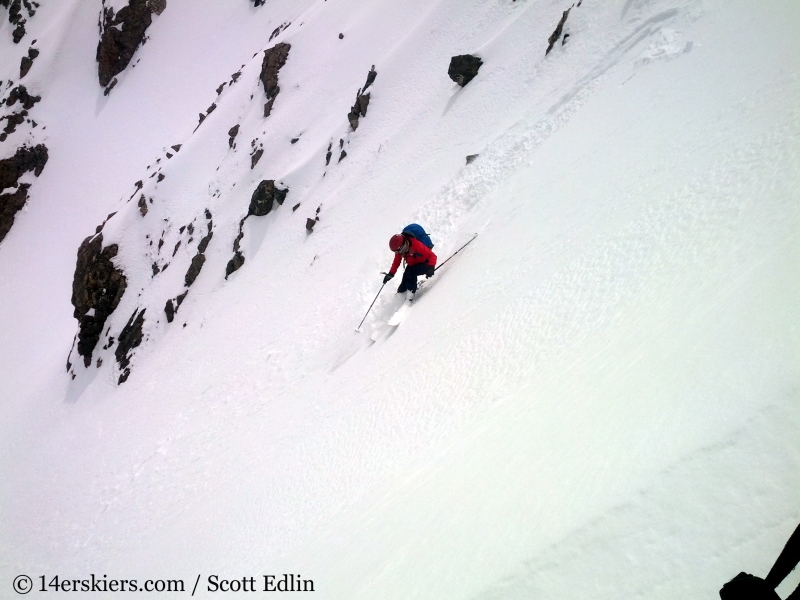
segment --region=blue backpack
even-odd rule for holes
[[[434,245],[430,238],[421,225],[417,224],[410,224],[402,230],[402,234],[417,239],[430,249],[434,248]]]

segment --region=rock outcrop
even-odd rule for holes
[[[451,58],[451,61],[448,70],[449,77],[460,86],[463,87],[469,83],[478,73],[483,61],[479,57],[471,55],[459,55]]]
[[[21,58],[20,67],[20,79],[25,77],[28,73],[32,67],[34,60],[39,56],[40,52],[39,49],[29,48],[27,55]]]
[[[28,190],[30,186],[27,184],[21,184],[15,193],[4,194],[0,194],[0,243],[10,230],[14,222],[16,213],[24,207],[28,199]]]
[[[41,144],[34,147],[22,147],[17,150],[14,156],[0,161],[0,192],[10,188],[16,188],[15,192],[0,194],[0,243],[12,227],[17,212],[23,208],[28,198],[29,184],[20,184],[19,179],[24,173],[33,171],[35,176],[39,177],[48,159],[48,151],[45,145]]]
[[[238,134],[240,127],[239,123],[231,128],[228,132],[229,140],[229,148],[234,148],[234,141]]]
[[[563,12],[562,16],[556,28],[549,38],[548,41],[548,46],[546,50],[546,56],[548,55],[561,35],[565,24],[572,7]]]
[[[238,233],[233,244],[233,256],[226,265],[226,273],[225,278],[227,279],[229,275],[238,270],[245,263],[245,258],[240,249],[240,244],[244,234],[243,229],[244,223],[249,216],[265,216],[272,210],[275,201],[282,206],[289,191],[289,188],[282,189],[277,187],[274,180],[263,180],[259,184],[251,197],[247,215],[240,220]]]
[[[35,104],[41,100],[41,96],[31,96],[28,92],[26,86],[20,85],[12,89],[6,101],[6,106],[13,106],[19,101],[23,109],[28,110],[32,108]]]
[[[126,68],[140,44],[144,41],[146,32],[152,21],[151,13],[163,8],[167,4],[145,0],[130,0],[129,4],[115,13],[113,8],[104,6],[101,24],[101,36],[97,48],[96,59],[98,63],[99,84],[103,87],[108,86],[114,77]]]
[[[130,359],[133,350],[140,345],[143,339],[143,331],[145,308],[140,311],[137,307],[132,314],[119,336],[117,347],[115,351],[115,356],[122,372],[118,380],[118,384],[125,382],[130,374]]]
[[[207,234],[202,238],[198,244],[197,251],[191,261],[190,266],[185,275],[184,282],[186,288],[188,288],[193,284],[200,272],[206,260],[206,258],[204,254],[213,236],[213,223],[210,212],[206,209],[207,227]],[[193,227],[190,224],[189,228]]]
[[[247,216],[263,216],[267,214],[272,210],[273,202],[277,201],[279,205],[282,205],[289,190],[276,188],[274,180],[262,180],[252,195]]]
[[[71,301],[74,307],[73,315],[79,322],[77,352],[83,357],[86,368],[90,365],[93,351],[99,341],[105,322],[117,307],[127,287],[127,279],[122,271],[115,266],[112,260],[117,254],[118,246],[113,244],[104,248],[102,232],[84,239],[78,251],[76,267],[73,280]]]
[[[25,26],[27,22],[23,15],[23,7],[28,14],[28,18],[32,18],[35,14],[39,4],[31,0],[0,0],[0,6],[5,6],[8,10],[8,19],[10,24],[16,26],[12,33],[12,37],[15,44],[20,42],[26,33]]]
[[[0,191],[11,187],[15,187],[20,177],[27,172],[33,171],[35,176],[39,176],[43,170],[48,160],[48,149],[44,144],[40,144],[34,147],[23,146],[18,149],[14,156],[0,161]]]
[[[278,75],[281,68],[285,65],[291,46],[289,43],[280,43],[265,51],[260,78],[265,90],[267,101],[264,107],[264,116],[267,117],[270,115],[274,101],[280,91],[278,84]]]
[[[370,93],[365,93],[375,80],[377,73],[375,70],[375,65],[372,65],[371,69],[368,73],[367,79],[364,87],[358,90],[355,102],[348,114],[348,120],[353,131],[357,129],[360,117],[365,117],[367,113],[367,109],[370,101]]]

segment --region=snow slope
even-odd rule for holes
[[[710,597],[741,569],[764,576],[798,521],[800,307],[800,79],[800,6],[787,0],[637,0],[580,3],[567,19],[568,40],[545,57],[547,39],[569,4],[549,0],[321,1],[226,2],[170,0],[115,88],[105,97],[96,73],[97,4],[75,1],[44,4],[29,24],[25,43],[13,45],[7,21],[0,28],[1,78],[12,78],[29,37],[39,39],[41,54],[24,83],[43,98],[35,110],[45,127],[30,139],[47,143],[51,158],[0,250],[0,458],[0,590],[19,574],[194,579],[291,572],[312,578],[323,598],[529,598]],[[134,311],[146,307],[145,340],[134,352],[130,379],[119,386],[113,348],[95,351],[91,367],[76,366],[74,381],[64,368],[77,327],[69,301],[77,247],[114,210],[103,230],[105,244],[118,242],[129,288],[106,326],[116,336]],[[442,259],[479,231],[478,239],[436,275],[399,329],[384,326],[399,302],[387,285],[359,334],[353,331],[380,287],[390,235],[412,220],[426,226]],[[245,264],[226,280],[224,270],[254,189],[265,178],[290,188],[284,204],[243,224]],[[214,216],[205,264],[172,324],[164,319],[163,304],[179,292],[195,249],[179,226],[206,227],[205,210]],[[271,114],[264,119],[260,52],[282,41],[292,44]],[[477,78],[461,90],[446,77],[450,56],[474,52],[485,61]],[[368,111],[353,133],[346,115],[372,64],[377,72]],[[142,217],[135,181],[153,202]],[[263,146],[264,154],[251,170],[251,150]],[[235,149],[229,146],[228,130],[239,123]],[[197,114],[217,105],[196,131]],[[241,78],[215,93],[241,66]],[[171,266],[153,276],[152,261]],[[800,575],[778,589],[786,596]],[[337,163],[339,139],[348,155]],[[319,215],[312,234],[304,222]]]

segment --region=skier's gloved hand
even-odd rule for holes
[[[394,274],[392,273],[386,273],[384,278],[383,281],[384,285],[386,283],[394,277]]]
[[[430,278],[434,275],[435,271],[435,268],[431,265],[429,265],[427,269],[425,274],[426,278]]]

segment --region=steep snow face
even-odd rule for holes
[[[528,0],[404,2],[170,0],[107,95],[97,81],[97,5],[76,1],[45,4],[25,27],[41,52],[24,79],[48,128],[14,133],[49,148],[49,160],[0,248],[0,328],[7,343],[0,345],[3,582],[18,575],[106,573],[121,577],[203,580],[289,572],[312,578],[322,598],[662,598],[710,596],[741,569],[764,575],[797,521],[800,332],[800,160],[799,7],[790,1],[636,0],[566,4]],[[477,232],[476,240],[434,276],[398,329],[386,325],[400,301],[387,284],[358,333],[353,331],[377,293],[392,257],[385,242],[409,221],[424,224],[442,261]],[[71,301],[78,249],[91,247],[107,275],[125,275],[111,303],[80,301],[79,315],[95,327],[99,308],[112,306],[85,363]],[[468,54],[482,59],[477,76],[461,88],[447,76],[451,57]],[[27,49],[16,45],[0,26],[1,77],[10,80]],[[22,138],[0,147],[11,156]]]

